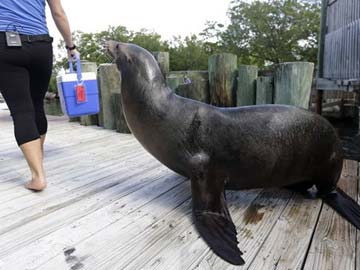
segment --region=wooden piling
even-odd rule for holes
[[[166,80],[167,86],[171,89],[176,93],[179,91],[177,89],[179,85],[184,84],[184,79],[186,75],[187,71],[172,71],[167,75]]]
[[[117,124],[125,120],[122,111],[122,106],[120,97],[121,91],[121,77],[119,72],[115,64],[101,64],[99,67],[99,74],[98,78],[100,91],[101,103],[100,115],[99,119],[100,125],[107,129],[126,130],[121,127],[118,127]],[[117,96],[114,98],[114,94]]]
[[[183,83],[178,85],[175,92],[179,95],[188,98],[196,100],[201,102],[208,103],[210,102],[209,85],[209,77],[207,71],[188,71],[184,74]]]
[[[121,93],[113,93],[112,96],[111,101],[112,99],[112,106],[114,110],[115,116],[115,123],[116,131],[120,133],[131,133],[131,132],[127,124],[123,111],[123,107],[122,102]]]
[[[157,51],[151,53],[155,56],[154,57],[158,63],[161,71],[164,76],[165,79],[169,73],[169,54],[168,52],[164,52]]]
[[[209,78],[210,99],[210,103],[216,106],[227,107],[236,105],[236,88],[237,66],[237,56],[233,54],[227,53],[223,53],[210,56],[208,60]]]
[[[308,109],[309,107],[309,102],[311,94],[311,87],[313,75],[314,65],[313,63],[305,62],[290,62],[286,63],[281,63],[275,67],[274,78],[274,104],[286,104],[301,107]]]
[[[80,119],[80,124],[85,126],[94,125],[98,125],[98,114],[94,114],[96,115],[89,115],[81,116]],[[97,71],[97,67],[96,63],[87,61],[81,61],[81,71],[84,72],[94,72],[96,75]]]
[[[267,104],[272,104],[273,102],[273,77],[263,76],[259,76],[256,81],[256,105]]]
[[[240,65],[239,68],[238,76],[237,81],[236,102],[236,106],[240,106],[253,105],[256,103],[256,80],[258,76],[258,68],[257,66],[245,65]]]

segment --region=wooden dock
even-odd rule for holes
[[[41,270],[118,270],[127,269],[206,270],[211,269],[292,270],[296,269],[317,270],[350,270],[359,268],[359,236],[355,228],[335,213],[320,200],[279,189],[240,191],[227,192],[229,208],[238,231],[239,247],[244,252],[245,266],[235,267],[221,260],[209,250],[192,225],[189,181],[166,168],[146,152],[132,135],[126,135],[96,127],[84,127],[60,117],[49,117],[49,130],[46,146],[46,159],[45,164],[49,186],[43,193],[34,193],[24,189],[23,185],[30,177],[25,161],[13,138],[12,123],[8,113],[0,110],[0,270]],[[358,199],[358,162],[346,160],[340,185],[350,195]]]

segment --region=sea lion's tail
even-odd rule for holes
[[[360,205],[358,205],[356,201],[339,188],[335,188],[337,189],[330,193],[323,196],[323,201],[331,207],[338,213],[351,223],[358,229],[360,229]]]

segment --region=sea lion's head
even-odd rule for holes
[[[128,43],[124,43],[115,41],[108,41],[105,45],[107,49],[116,60],[117,66],[121,73],[123,78],[140,79],[144,79],[149,82],[154,82],[155,79],[163,80],[163,76],[157,62],[152,54],[143,48],[137,45]]]

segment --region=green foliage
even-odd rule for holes
[[[112,58],[103,50],[103,45],[106,40],[114,40],[134,43],[150,51],[168,51],[170,55],[170,70],[207,70],[209,56],[216,53],[227,52],[238,55],[239,63],[246,64],[254,64],[261,67],[275,63],[290,61],[308,61],[316,63],[317,59],[317,52],[318,36],[320,29],[320,0],[256,0],[252,1],[242,0],[232,0],[228,13],[230,23],[226,26],[216,22],[208,22],[207,26],[199,37],[195,35],[183,38],[177,37],[170,41],[163,41],[160,35],[154,32],[143,29],[137,32],[129,31],[125,26],[109,26],[107,30],[95,33],[74,32],[74,41],[81,55],[81,59],[94,62],[98,64],[112,62]],[[62,67],[67,68],[68,62],[66,58],[60,58],[55,62],[54,69],[55,75]],[[64,43],[60,42],[59,48],[64,48]]]
[[[320,23],[320,0],[272,0],[262,1],[256,0],[252,2],[241,0],[232,0],[228,13],[230,24],[226,27],[210,21],[202,34],[207,39],[216,39],[217,46],[224,50],[238,55],[240,60],[244,64],[255,64],[262,66],[267,64],[302,60],[307,61],[316,62],[318,38]]]
[[[159,34],[151,32],[145,29],[142,29],[141,31],[134,33],[130,36],[129,42],[136,44],[152,52],[153,51],[168,51],[169,47],[167,42],[165,41],[166,42],[161,41],[161,37]]]
[[[90,61],[98,64],[112,62],[112,58],[104,49],[104,43],[108,40],[114,40],[124,42],[131,42],[143,47],[150,51],[157,51],[168,50],[168,46],[167,43],[160,40],[161,36],[156,33],[148,31],[144,29],[138,32],[128,31],[125,27],[121,26],[115,27],[109,26],[108,30],[97,33],[86,33],[78,31],[73,34],[73,39],[81,56],[82,60]],[[66,57],[59,59],[54,66],[54,70],[57,71],[68,66],[68,61]],[[65,45],[62,40],[58,46],[61,50]]]
[[[51,76],[49,85],[48,90],[50,92],[55,93],[57,92],[56,77],[57,76]]]
[[[103,46],[106,40],[114,40],[133,43],[145,48],[150,51],[168,51],[170,54],[170,66],[171,70],[207,69],[207,60],[209,56],[214,50],[209,48],[209,43],[202,42],[201,40],[194,35],[183,40],[179,37],[170,42],[161,40],[161,36],[159,34],[143,29],[137,32],[129,31],[123,26],[114,27],[110,26],[108,30],[97,33],[92,33],[74,32],[73,37],[74,41],[81,55],[81,59],[97,63],[97,64],[113,62],[111,56],[104,51]],[[65,57],[59,59],[54,66],[55,73],[62,68],[68,68],[68,62]],[[59,48],[64,48],[64,43],[60,41]]]
[[[170,64],[171,70],[206,70],[208,66],[208,58],[210,54],[206,49],[205,44],[201,41],[194,35],[190,37],[186,37],[183,41],[179,37],[174,39],[169,50],[170,60]]]

